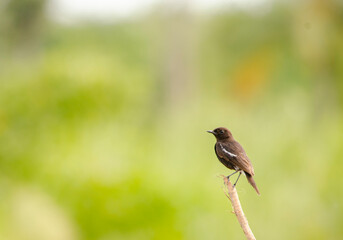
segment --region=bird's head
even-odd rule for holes
[[[211,131],[212,130],[206,131],[210,133],[211,133],[215,136],[217,140],[222,140],[232,138],[232,134],[231,133],[228,129],[223,127],[218,127],[220,128],[217,128]]]

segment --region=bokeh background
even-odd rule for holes
[[[223,181],[218,175],[231,173],[216,160],[213,148],[216,139],[204,131],[221,126],[227,126],[245,148],[253,163],[261,196],[257,195],[243,177],[238,184],[238,191],[246,214],[257,239],[341,239],[343,234],[343,108],[343,5],[341,1],[327,0],[297,1],[248,0],[212,1],[129,1],[1,0],[0,8],[0,238],[8,240],[27,240],[198,239],[245,239],[223,191]]]

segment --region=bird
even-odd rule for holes
[[[222,164],[228,168],[235,171],[235,172],[227,176],[228,179],[233,175],[239,172],[239,176],[234,184],[234,188],[235,187],[243,171],[248,181],[256,191],[258,195],[261,195],[259,191],[253,177],[255,175],[253,167],[250,160],[242,146],[233,138],[232,133],[228,129],[223,127],[220,127],[213,130],[206,131],[212,134],[216,137],[216,143],[214,148],[217,157]]]

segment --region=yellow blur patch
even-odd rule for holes
[[[242,100],[247,101],[253,98],[266,87],[272,68],[273,56],[269,52],[261,51],[250,55],[245,58],[239,63],[234,72],[232,77],[233,85],[233,91],[236,96]]]

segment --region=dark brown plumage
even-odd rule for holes
[[[260,196],[259,191],[253,178],[254,174],[254,170],[250,160],[245,152],[243,148],[233,137],[230,131],[225,128],[221,127],[208,132],[213,134],[216,137],[217,141],[215,145],[215,152],[218,158],[223,165],[230,169],[235,170],[235,172],[227,177],[229,177],[239,171],[239,175],[234,186],[235,186],[243,170],[248,181],[253,187]]]

